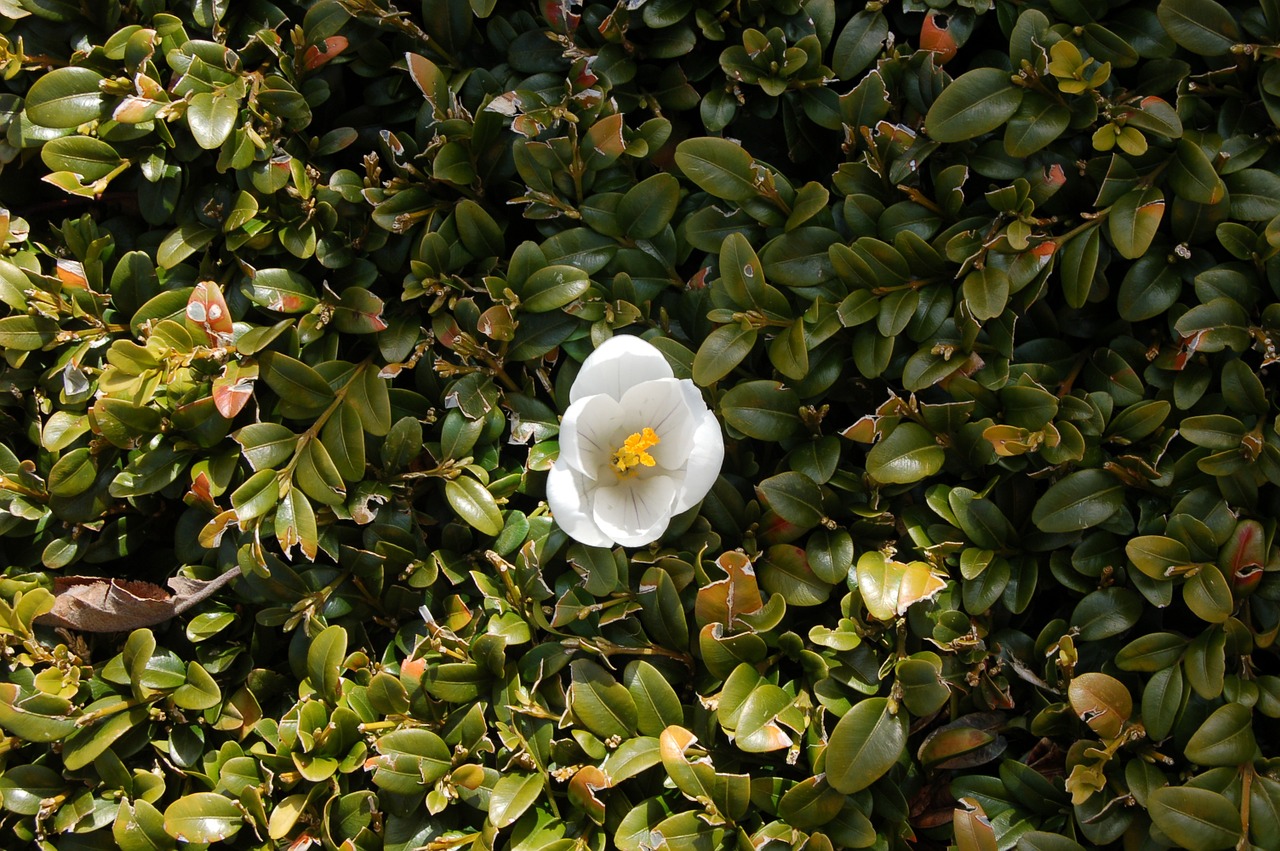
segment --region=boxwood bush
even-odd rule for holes
[[[315,0],[0,0],[0,556],[0,825],[5,849],[567,850],[572,849],[938,849],[1018,851],[1274,849],[1280,832],[1280,580],[1276,350],[1280,326],[1280,0],[537,0]],[[581,361],[616,334],[642,336],[697,387],[723,427],[727,459],[709,494],[648,547],[593,547],[568,539],[545,504],[560,424]]]

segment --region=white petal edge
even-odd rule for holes
[[[627,547],[640,547],[657,540],[665,531],[673,515],[672,506],[679,485],[670,476],[652,475],[621,480],[616,486],[597,488],[592,495],[595,525],[605,534]]]
[[[582,398],[603,393],[619,401],[627,389],[640,382],[673,377],[674,373],[666,360],[656,347],[636,337],[628,335],[617,335],[605,341],[586,358],[570,389],[570,403],[575,402]]]
[[[594,519],[591,505],[592,499],[585,486],[587,480],[563,462],[557,459],[548,475],[546,486],[547,501],[556,523],[569,537],[588,546],[611,547],[616,542],[603,532]]]
[[[707,409],[693,434],[693,446],[687,461],[685,476],[673,510],[675,514],[687,510],[702,501],[717,479],[722,468],[724,456],[724,445],[721,427],[713,412]]]
[[[697,423],[695,412],[689,408],[682,381],[672,378],[651,380],[636,385],[627,390],[620,403],[623,424],[622,437],[646,427],[654,428],[661,441],[649,451],[659,465],[668,470],[675,470],[683,467],[692,447],[694,429]]]
[[[559,459],[575,470],[594,480],[601,466],[608,464],[610,456],[618,448],[621,439],[617,436],[625,411],[616,400],[604,393],[582,398],[571,404],[562,417],[559,439],[560,451]]]

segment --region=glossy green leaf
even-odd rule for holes
[[[945,451],[938,443],[934,435],[915,422],[902,422],[872,448],[867,457],[867,471],[875,480],[888,484],[905,484],[919,481],[938,472],[945,461]]]
[[[1253,725],[1253,716],[1250,709],[1238,703],[1230,703],[1219,707],[1205,720],[1187,742],[1185,749],[1186,758],[1202,766],[1237,766],[1252,762],[1257,746]]]
[[[731,323],[715,329],[703,342],[699,348],[693,362],[693,380],[702,386],[708,386],[728,375],[749,355],[758,337],[758,331],[754,328]]]
[[[714,196],[725,200],[742,202],[757,195],[752,157],[739,145],[726,139],[703,137],[683,140],[676,148],[675,161],[682,172],[700,188]]]
[[[1095,526],[1107,520],[1124,504],[1124,493],[1120,482],[1111,474],[1101,470],[1082,470],[1069,474],[1051,486],[1035,504],[1031,519],[1043,532],[1072,532]]]
[[[1015,115],[1022,100],[1023,90],[1010,83],[1009,73],[996,68],[979,68],[965,73],[945,87],[929,109],[926,119],[926,128],[930,137],[939,142],[958,142],[973,138],[996,129]]]
[[[31,86],[26,95],[26,113],[32,122],[50,128],[71,128],[103,117],[111,100],[101,89],[102,75],[88,67],[65,67],[54,69],[40,76]]]
[[[222,795],[212,792],[197,792],[177,799],[164,810],[164,826],[169,835],[180,842],[204,844],[222,841],[236,835],[244,825],[245,814],[233,801]]]
[[[1229,12],[1215,0],[1161,0],[1157,12],[1160,23],[1171,38],[1181,46],[1195,53],[1206,56],[1217,56],[1227,53],[1239,40],[1238,26]]]
[[[1191,851],[1224,851],[1235,847],[1241,832],[1240,812],[1225,796],[1211,790],[1182,786],[1169,786],[1156,790],[1148,797],[1151,819],[1160,830],[1180,846]]]
[[[503,524],[502,514],[492,494],[478,481],[466,475],[445,482],[445,493],[450,505],[460,518],[485,535],[496,535],[502,530]]]
[[[869,786],[887,772],[898,759],[906,746],[908,723],[904,713],[891,713],[889,703],[885,698],[868,698],[858,702],[840,718],[831,734],[825,754],[827,779],[833,788],[845,794],[852,794]]]
[[[228,96],[207,92],[202,92],[194,95],[189,103],[186,115],[187,124],[198,145],[203,149],[210,150],[220,147],[231,133],[239,116],[239,104]]]

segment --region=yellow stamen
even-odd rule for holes
[[[612,455],[611,464],[619,475],[634,474],[634,468],[640,466],[651,467],[655,465],[655,460],[646,450],[660,443],[660,439],[653,429],[646,427],[640,432],[634,433],[627,437],[623,445]]]

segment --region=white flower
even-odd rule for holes
[[[570,391],[570,404],[561,421],[559,456],[548,476],[547,499],[557,524],[571,537],[589,546],[643,546],[661,537],[673,516],[698,504],[714,484],[723,462],[724,446],[720,425],[692,381],[675,379],[671,368],[657,348],[637,337],[621,335],[608,339],[586,359]]]

